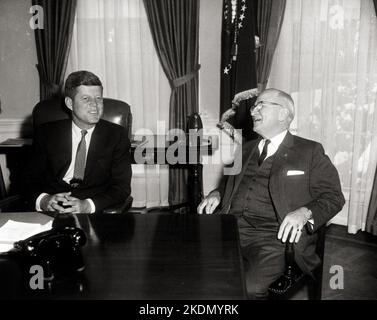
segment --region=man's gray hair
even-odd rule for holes
[[[273,88],[270,88],[265,90],[264,89],[263,93],[270,93],[268,92],[274,93],[280,97],[278,98],[281,98],[283,106],[286,107],[289,112],[289,117],[291,122],[294,119],[295,113],[294,101],[290,94],[287,93],[281,90]]]

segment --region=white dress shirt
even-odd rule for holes
[[[71,162],[63,178],[64,181],[69,184],[74,174],[74,169],[76,156],[78,145],[81,140],[82,135],[81,134],[81,130],[72,120],[72,143]],[[87,130],[87,134],[85,136],[85,140],[87,148],[86,149],[86,156],[87,156],[90,144],[93,131],[95,127],[94,127]],[[42,211],[40,206],[40,202],[43,197],[49,194],[45,193],[41,193],[36,200],[36,211]],[[92,200],[88,198],[91,208],[91,213],[95,213],[95,205]]]
[[[283,131],[270,139],[270,143],[267,147],[267,154],[265,159],[275,154],[280,145],[284,139],[288,131],[286,130]],[[266,139],[262,139],[259,144],[258,147],[260,153],[261,155]]]

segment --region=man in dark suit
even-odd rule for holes
[[[31,209],[42,211],[52,211],[68,213],[90,213],[99,212],[108,207],[123,203],[131,192],[130,184],[132,175],[130,153],[130,142],[123,127],[100,119],[103,113],[103,88],[100,79],[92,73],[87,71],[79,71],[69,74],[65,84],[65,105],[71,110],[72,120],[62,120],[43,124],[35,130],[34,135],[32,156],[28,166],[25,171],[24,181],[25,195]]]
[[[291,96],[281,90],[267,89],[259,95],[251,112],[255,132],[261,136],[257,139],[246,143],[238,156],[242,156],[242,169],[239,175],[224,177],[218,189],[212,191],[198,206],[198,213],[213,213],[220,203],[220,213],[229,213],[237,215],[242,253],[246,263],[246,284],[250,298],[267,298],[269,285],[281,276],[285,268],[285,241],[295,242],[295,259],[298,265],[305,273],[310,274],[320,261],[315,253],[316,231],[341,210],[345,202],[341,189],[338,172],[324,152],[322,144],[293,135],[288,131],[294,116],[294,104]]]

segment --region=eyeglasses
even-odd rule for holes
[[[255,105],[250,108],[250,112],[253,112],[254,110],[258,111],[262,109],[263,107],[267,105],[274,106],[285,107],[282,105],[277,103],[266,101],[258,101],[258,102],[254,104]]]

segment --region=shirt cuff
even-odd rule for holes
[[[40,194],[36,200],[35,205],[35,207],[36,211],[40,211],[39,212],[43,211],[40,206],[40,203],[43,197],[49,194],[45,193],[41,193],[43,194]]]
[[[91,209],[90,213],[94,213],[96,210],[96,208],[94,202],[93,203],[92,199],[88,198],[89,199],[85,199],[89,202]]]
[[[308,222],[311,229],[312,231],[314,228],[314,219],[309,219]]]

